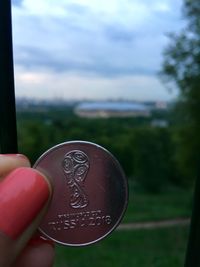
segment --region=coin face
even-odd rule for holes
[[[42,155],[37,161],[33,167],[52,178],[54,183],[54,188],[52,200],[48,211],[40,226],[40,231],[47,237],[60,244],[74,246],[81,246],[91,244],[102,239],[115,229],[121,220],[126,208],[128,200],[127,180],[117,160],[105,149],[98,145],[89,142],[79,141],[73,141],[60,144],[52,148]]]

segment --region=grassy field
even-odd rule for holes
[[[166,190],[159,194],[155,194],[145,193],[134,188],[134,184],[129,181],[129,202],[127,210],[124,218],[123,223],[143,221],[154,221],[178,218],[185,218],[190,216],[191,212],[193,193],[191,189],[187,189],[175,188],[172,187],[166,188]]]
[[[183,265],[187,240],[188,234],[188,227],[180,226],[168,228],[145,230],[127,230],[115,231],[110,236],[98,243],[90,246],[79,248],[75,248],[58,246],[56,250],[56,259],[54,267],[86,267],[90,266],[101,267],[160,267],[182,267]],[[186,190],[174,188],[169,188],[161,194],[154,195],[145,193],[138,190],[134,192],[133,188],[133,184],[130,184],[129,206],[123,221],[123,223],[130,222],[161,220],[178,218],[182,217],[184,218],[189,216],[191,211],[192,195],[191,190]]]
[[[111,235],[99,243],[87,247],[77,248],[63,247],[59,246],[56,251],[56,259],[54,267],[86,267],[90,266],[101,267],[145,267],[182,267],[183,265],[187,239],[188,233],[188,229],[185,227],[174,227],[162,229],[129,231],[116,231]]]

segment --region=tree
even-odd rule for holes
[[[146,127],[142,127],[135,130],[133,138],[133,148],[132,146],[133,153],[134,171],[134,175],[137,181],[146,191],[154,193],[159,193],[167,184],[171,180],[173,180],[172,175],[174,175],[174,171],[173,164],[170,157],[171,153],[170,149],[171,147],[169,134],[167,129],[161,129]]]
[[[184,0],[183,15],[186,21],[186,25],[180,33],[170,34],[170,42],[164,52],[164,57],[161,74],[165,82],[172,83],[178,88],[179,92],[178,104],[179,108],[182,112],[183,122],[182,126],[178,130],[176,137],[178,141],[177,162],[183,175],[188,179],[196,177],[200,163],[199,158],[200,160],[200,15],[200,0]]]

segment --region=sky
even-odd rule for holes
[[[14,61],[16,96],[21,97],[44,99],[64,99],[68,100],[77,99],[97,100],[114,99],[139,100],[170,100],[175,98],[177,94],[176,90],[169,92],[159,79],[158,73],[161,68],[163,50],[169,42],[167,33],[180,30],[183,22],[181,16],[182,0],[50,0],[12,0],[13,34]]]

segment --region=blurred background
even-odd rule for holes
[[[185,0],[142,0],[100,0],[59,0],[12,0],[15,75],[19,152],[27,155],[33,163],[44,152],[52,146],[65,141],[80,140],[95,142],[109,150],[120,162],[126,174],[129,184],[129,206],[120,227],[106,239],[94,245],[80,248],[57,247],[55,267],[83,267],[93,264],[97,266],[106,266],[174,267],[183,266],[188,234],[189,218],[191,214],[193,187],[195,179],[198,175],[200,140],[198,133],[200,126],[200,74],[200,2]]]

